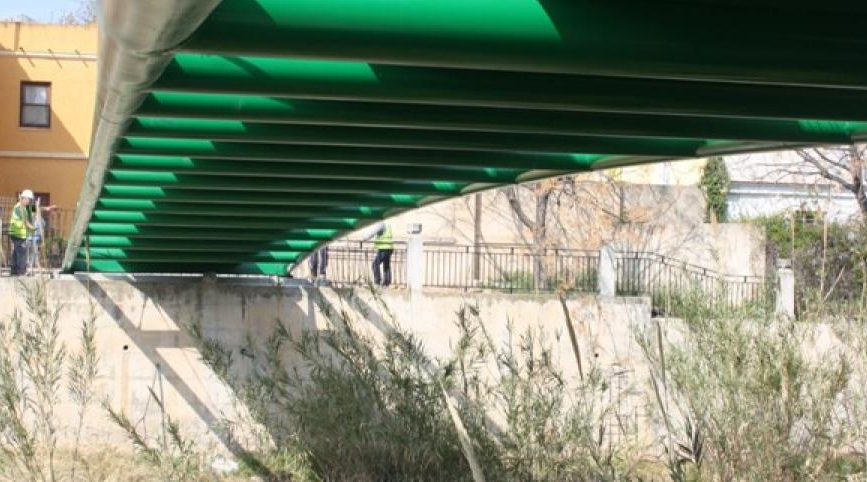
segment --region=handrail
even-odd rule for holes
[[[721,273],[715,270],[657,253],[638,251],[625,251],[616,253],[616,259],[642,259],[660,262],[662,265],[683,269],[692,273],[715,278],[736,281],[740,280],[746,282],[764,280],[764,276]]]

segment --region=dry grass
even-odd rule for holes
[[[168,480],[182,480],[190,482],[242,482],[250,482],[251,476],[248,472],[222,475],[209,471],[202,471],[186,474],[181,478],[168,479],[162,471],[156,470],[151,462],[128,450],[120,452],[116,447],[87,444],[86,448],[81,448],[78,454],[71,450],[58,450],[56,456],[56,466],[58,474],[71,474],[75,465],[77,474],[73,477],[62,477],[67,481],[96,482],[164,482]],[[0,480],[14,480],[1,477]]]

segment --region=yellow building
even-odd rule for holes
[[[69,214],[74,210],[84,175],[92,129],[97,77],[97,25],[77,26],[0,22],[0,198],[11,199],[22,189],[31,189],[42,197],[44,203],[52,203]],[[62,216],[64,225],[70,216]]]

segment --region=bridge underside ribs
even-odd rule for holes
[[[103,1],[98,118],[88,171],[64,264],[67,270],[122,272],[282,274],[317,246],[374,222],[432,202],[513,183],[617,166],[800,146],[855,143],[867,136],[867,32],[839,27],[867,20],[867,4],[845,0],[776,2],[771,0],[607,0],[452,0],[395,2],[390,0],[163,0],[143,2]]]

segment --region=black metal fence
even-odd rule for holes
[[[598,252],[555,248],[537,249],[527,246],[485,244],[477,246],[462,245],[425,245],[425,273],[424,286],[463,289],[488,289],[508,291],[548,291],[559,289],[587,292],[595,292],[598,263]]]
[[[450,245],[429,243],[424,246],[424,286],[465,290],[482,289],[512,292],[529,292],[562,290],[578,292],[596,292],[598,288],[599,252],[558,248],[537,249],[531,246],[495,244],[473,245]],[[766,278],[761,276],[734,276],[721,274],[706,268],[654,253],[640,252],[620,252],[615,255],[616,293],[625,296],[645,295],[651,297],[654,309],[661,312],[675,298],[684,302],[686,296],[696,295],[714,306],[738,307],[751,303],[772,301],[773,291]],[[328,277],[334,284],[354,284],[370,280],[375,251],[372,243],[345,242],[330,245]],[[400,287],[406,285],[406,245],[397,243],[392,260],[393,284]]]
[[[31,256],[30,265],[33,269],[46,269],[51,270],[61,268],[66,246],[66,241],[72,222],[74,214],[74,210],[56,210],[49,213],[44,213],[43,217],[45,224],[42,230],[42,238],[31,246],[34,254]],[[2,231],[0,231],[0,272],[7,273],[11,259],[12,246],[8,231],[11,211],[15,203],[8,198],[1,198],[0,203],[0,219],[2,219]]]
[[[327,277],[330,282],[337,285],[348,284],[365,284],[372,281],[372,265],[376,255],[376,250],[371,242],[347,242],[332,243],[328,248],[328,260]],[[401,242],[395,242],[395,247],[391,259],[392,286],[406,286],[406,270],[405,266],[406,252],[406,244]]]
[[[713,270],[674,259],[660,254],[643,252],[621,252],[616,255],[617,284],[616,289],[619,295],[650,295],[656,308],[671,304],[673,297],[700,296],[709,304],[726,306],[732,308],[752,303],[769,302],[774,294],[770,284],[766,278],[761,276],[736,276],[721,274]]]
[[[501,290],[511,292],[549,291],[557,289],[591,292],[596,291],[598,262],[598,252],[563,249],[549,249],[535,250],[527,246],[488,244],[476,246],[465,245],[425,244],[424,259],[425,269],[424,286],[465,290],[480,289]],[[372,265],[376,252],[371,242],[344,242],[329,245],[328,279],[335,284],[353,284],[370,280],[372,276]],[[406,244],[396,243],[392,261],[393,285],[405,287],[406,265]]]

